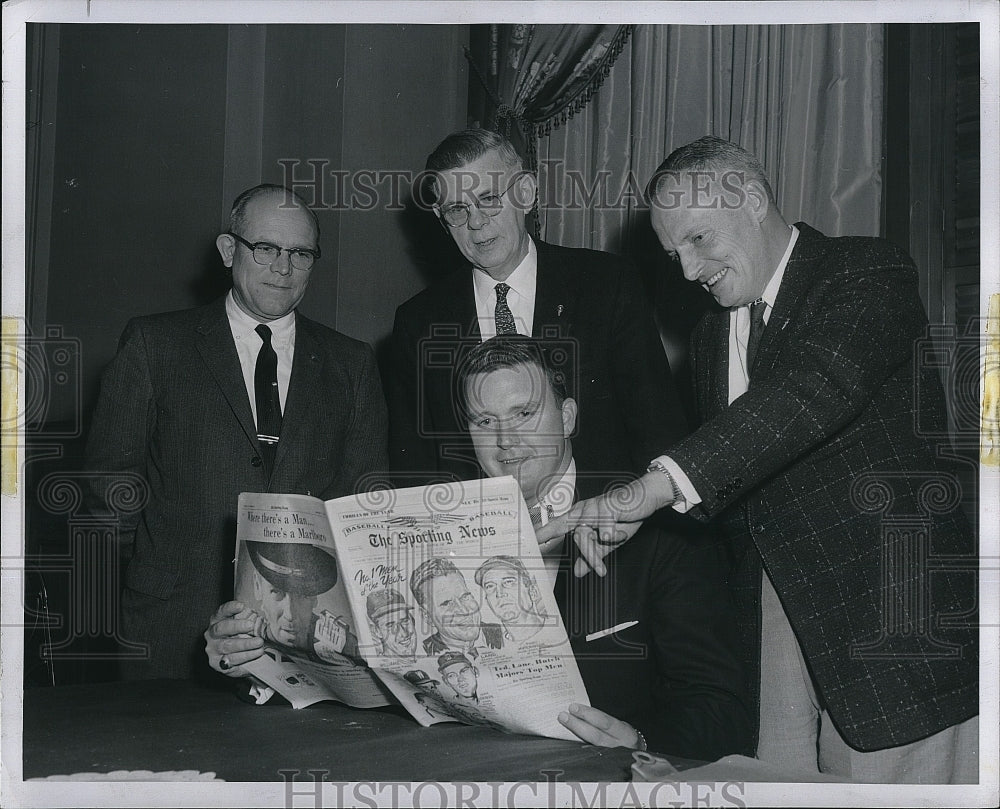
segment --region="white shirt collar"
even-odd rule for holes
[[[532,239],[528,237],[528,250],[525,256],[514,270],[503,283],[507,284],[511,289],[528,300],[533,301],[535,293],[537,276],[537,250]],[[477,299],[485,300],[494,292],[497,282],[485,271],[473,267],[473,278]]]

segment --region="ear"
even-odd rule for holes
[[[253,578],[253,584],[254,596],[259,603],[263,603],[263,595],[261,581],[259,574],[255,571]]]
[[[516,201],[518,209],[523,213],[528,213],[534,205],[537,193],[537,184],[536,179],[533,173],[523,169],[516,183],[517,193]]]
[[[751,179],[745,183],[743,188],[747,207],[758,223],[763,222],[769,212],[770,206],[770,201],[763,185],[757,179]]]
[[[235,239],[231,236],[227,234],[220,234],[216,240],[216,246],[225,267],[232,267],[236,244]]]
[[[561,409],[562,413],[563,435],[564,438],[569,438],[575,429],[578,415],[578,408],[577,404],[573,398],[568,397],[563,401]]]

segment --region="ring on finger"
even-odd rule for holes
[[[219,666],[221,670],[226,671],[230,670],[232,667],[226,656],[223,656],[219,662]]]
[[[601,538],[600,533],[595,530],[595,541],[599,544],[605,547],[613,547],[623,543],[620,540],[613,536],[612,540],[605,540]]]

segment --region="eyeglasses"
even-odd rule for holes
[[[275,262],[283,251],[287,253],[289,262],[292,268],[302,271],[307,271],[311,269],[314,263],[321,255],[319,248],[312,250],[304,248],[283,248],[268,242],[262,242],[252,243],[232,232],[227,233],[252,251],[253,258],[258,265],[269,266]]]
[[[468,223],[472,206],[491,217],[496,217],[503,208],[502,198],[524,174],[519,172],[503,191],[498,194],[487,194],[480,197],[471,204],[465,203],[456,203],[440,210],[444,222],[452,228],[461,227]]]

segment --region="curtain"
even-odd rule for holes
[[[588,106],[538,141],[540,235],[543,239],[566,246],[597,248],[630,255],[639,263],[654,300],[667,353],[673,365],[683,365],[688,332],[709,304],[708,296],[668,264],[653,235],[641,190],[659,163],[675,148],[708,133],[739,143],[761,158],[784,216],[789,222],[804,220],[829,235],[877,235],[880,230],[882,126],[882,28],[879,24],[775,26],[636,26],[617,62]]]
[[[590,105],[538,142],[542,236],[559,244],[633,253],[642,237],[636,231],[649,225],[636,194],[669,151],[707,133],[734,141],[758,155],[768,173],[780,207],[789,221],[805,220],[830,235],[877,235],[880,228],[882,127],[882,25],[845,24],[778,26],[638,26]],[[572,192],[586,180],[590,191],[603,180],[610,187],[605,200],[611,204],[581,205]]]
[[[468,56],[492,100],[494,127],[520,144],[527,155],[529,168],[535,167],[537,139],[563,123],[586,106],[609,72],[631,33],[631,26],[573,25],[535,25],[489,25],[488,63],[485,77],[473,57]]]

